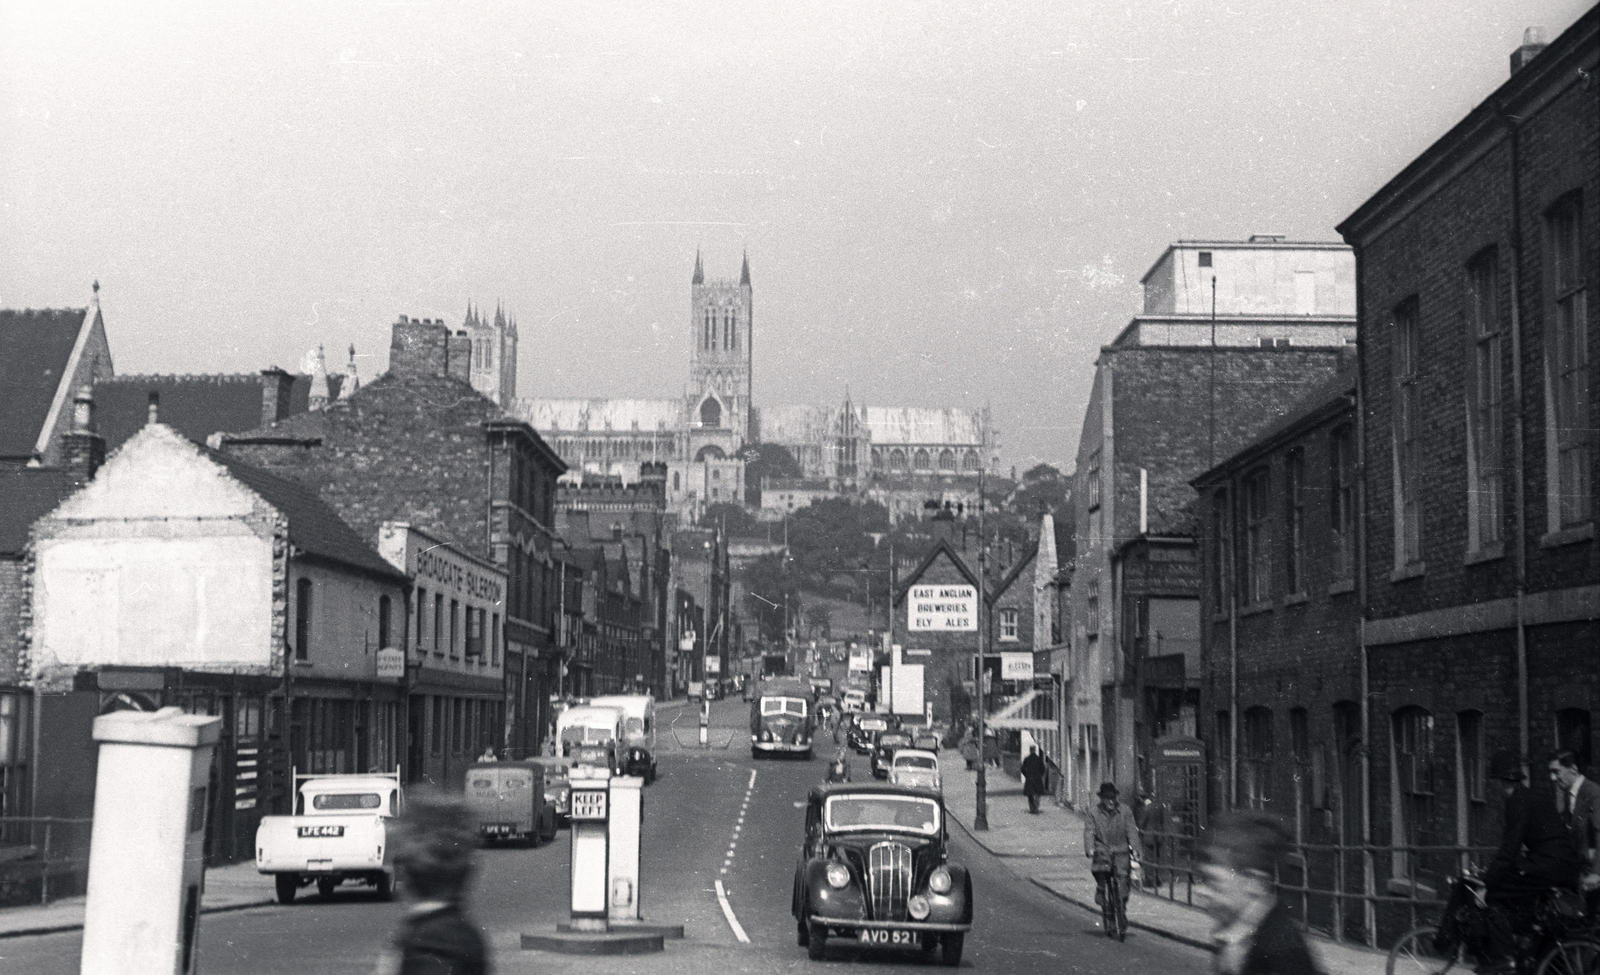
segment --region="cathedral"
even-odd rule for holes
[[[698,254],[691,281],[689,380],[682,397],[671,399],[600,399],[516,398],[507,404],[506,390],[515,388],[515,371],[507,378],[486,367],[483,383],[493,376],[501,382],[491,394],[473,371],[473,384],[534,427],[571,468],[569,476],[610,475],[629,483],[649,475],[664,480],[668,507],[690,521],[709,503],[746,503],[744,447],[759,443],[781,443],[794,457],[813,492],[861,493],[870,485],[900,484],[920,497],[933,485],[974,479],[996,442],[985,410],[866,406],[853,403],[848,394],[838,406],[787,406],[758,410],[752,403],[753,296],[748,256],[744,258],[738,278],[708,278]],[[509,352],[514,363],[515,325],[498,315],[492,327],[479,318],[470,323],[476,352],[478,337],[505,362],[505,343],[495,337],[502,321],[512,328]]]

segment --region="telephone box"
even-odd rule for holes
[[[84,975],[190,975],[197,970],[199,912],[204,885],[204,840],[212,753],[219,738],[220,718],[187,714],[174,706],[154,712],[120,711],[95,718],[92,737],[100,743],[80,971]]]
[[[1172,834],[1192,843],[1206,824],[1206,763],[1204,742],[1194,737],[1170,737],[1155,742],[1150,761],[1154,782],[1154,801],[1162,805],[1165,820],[1160,831]]]

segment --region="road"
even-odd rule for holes
[[[469,909],[491,938],[496,972],[570,971],[605,975],[641,972],[798,973],[816,974],[818,967],[796,943],[789,900],[807,790],[823,775],[825,757],[808,762],[751,759],[743,741],[747,705],[734,699],[713,705],[713,740],[732,738],[732,747],[703,754],[665,746],[659,759],[660,779],[645,791],[643,904],[646,920],[684,924],[687,936],[656,955],[588,959],[520,950],[520,934],[566,919],[567,834],[538,849],[483,849]],[[1138,930],[1120,944],[1103,937],[1089,915],[1034,888],[952,826],[952,859],[968,865],[973,876],[977,912],[962,968],[999,973],[1165,973],[1210,971],[1204,953]],[[299,975],[310,972],[367,975],[397,921],[400,907],[354,891],[323,901],[314,896],[289,904],[207,915],[202,919],[200,971],[209,975]],[[78,971],[78,932],[0,940],[0,972],[71,975]],[[917,955],[832,949],[824,968],[844,964],[890,972],[927,964]],[[722,879],[730,907],[750,943],[738,941],[715,894]],[[693,730],[697,715],[686,708],[679,730]]]

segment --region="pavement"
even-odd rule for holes
[[[1062,900],[1085,910],[1098,922],[1101,909],[1093,902],[1096,885],[1083,850],[1083,818],[1074,810],[1045,799],[1038,815],[1028,813],[1020,780],[992,766],[986,771],[987,832],[971,828],[976,807],[976,771],[968,771],[960,753],[947,749],[940,753],[948,815],[981,847],[1004,860],[1014,873]],[[1136,889],[1127,906],[1129,926],[1210,951],[1212,920],[1200,908],[1185,903],[1186,887],[1176,888],[1177,901]],[[1310,947],[1328,975],[1370,975],[1385,969],[1386,953],[1337,942],[1309,934]]]
[[[254,861],[206,870],[201,914],[212,914],[272,904],[276,902],[272,877],[257,873]],[[0,938],[44,934],[82,929],[84,922],[85,896],[60,898],[43,905],[27,905],[0,909]]]

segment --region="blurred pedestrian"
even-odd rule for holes
[[[1572,837],[1580,862],[1580,889],[1586,894],[1590,916],[1600,916],[1600,785],[1584,776],[1574,752],[1565,749],[1552,756],[1547,764],[1558,791],[1558,809]]]
[[[486,975],[490,970],[487,945],[479,929],[466,915],[464,901],[478,839],[463,798],[428,790],[412,796],[403,815],[395,823],[393,846],[397,875],[408,904],[392,944],[380,958],[379,975]]]
[[[1277,898],[1273,877],[1274,868],[1289,849],[1290,835],[1280,818],[1258,810],[1239,810],[1222,814],[1213,822],[1202,865],[1202,896],[1216,924],[1212,936],[1215,953],[1215,971],[1222,975],[1321,975],[1321,970],[1303,936]]]
[[[1040,813],[1039,802],[1040,798],[1046,791],[1047,769],[1038,747],[1031,747],[1029,755],[1022,760],[1020,767],[1025,793],[1031,815]]]
[[[1160,883],[1159,864],[1161,860],[1163,836],[1167,828],[1165,807],[1146,789],[1142,788],[1137,792],[1139,803],[1135,816],[1143,846],[1142,859],[1142,880],[1145,887],[1158,887]]]

